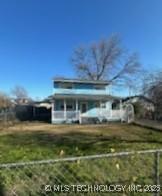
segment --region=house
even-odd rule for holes
[[[25,97],[23,98],[16,98],[11,100],[13,101],[15,105],[28,105],[33,103],[33,100],[31,98]]]
[[[133,96],[127,97],[122,100],[124,103],[129,103],[133,104],[138,102],[139,103],[143,106],[143,108],[149,111],[154,111],[155,109],[155,107],[153,101],[146,97],[142,95],[137,95]]]
[[[141,118],[154,119],[155,105],[153,101],[147,97],[146,97],[142,95],[137,95],[133,96],[127,97],[122,100],[123,103],[127,104],[131,103],[130,104],[134,105],[135,113],[135,114],[137,118]]]
[[[106,81],[98,81],[86,80],[74,79],[58,78],[53,79],[53,84],[54,90],[53,88],[52,107],[52,123],[70,123],[74,122],[85,123],[89,122],[96,123],[108,121],[131,121],[131,117],[133,120],[133,111],[132,106],[126,107],[123,106],[121,98],[110,95],[109,83]],[[131,114],[127,109],[131,110],[132,117],[127,113]]]

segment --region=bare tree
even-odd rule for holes
[[[161,71],[157,71],[159,72],[149,73],[145,78],[143,86],[143,94],[148,97],[153,101],[155,108],[155,119],[161,119],[162,117],[162,73]]]
[[[10,99],[5,93],[1,92],[0,93],[0,109],[4,109],[9,108],[12,104]]]
[[[11,92],[13,96],[17,99],[21,99],[28,98],[28,94],[25,88],[21,86],[15,86],[13,90],[12,88],[12,92]]]
[[[114,35],[107,39],[109,40],[104,39],[92,44],[83,47],[79,47],[75,49],[72,57],[72,62],[75,68],[78,77],[84,79],[98,80],[102,80],[106,79],[107,80],[111,83],[118,82],[123,83],[124,81],[128,81],[134,77],[139,71],[141,67],[141,65],[139,62],[137,54],[133,53],[134,54],[128,54],[122,47],[118,36]]]

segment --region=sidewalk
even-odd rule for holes
[[[134,123],[134,124],[149,128],[154,129],[158,131],[162,131],[162,122],[158,121],[151,120],[141,119],[143,120],[137,119],[136,119]]]

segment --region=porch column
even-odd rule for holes
[[[122,123],[122,100],[120,100],[120,119]]]
[[[66,109],[67,111],[66,104],[66,99],[64,99],[64,118],[66,121],[66,114],[67,116]]]
[[[78,101],[77,98],[75,104],[76,102],[76,111],[75,118],[78,119],[79,119],[78,108]]]
[[[55,110],[54,105],[55,102],[53,100],[52,104],[51,113],[52,117],[52,121],[53,121],[55,117],[54,112],[54,108]]]
[[[102,109],[101,104],[102,106],[102,101],[99,101],[100,108],[99,106],[100,110],[99,108],[99,115],[103,116],[102,115]]]
[[[109,105],[110,111],[110,116],[112,119],[113,114],[112,116],[112,108],[113,110],[112,105],[112,103],[113,105],[112,100]]]
[[[78,112],[78,100],[76,98],[76,112]]]

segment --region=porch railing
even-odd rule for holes
[[[79,94],[77,95],[83,94],[90,95],[88,94],[93,95],[102,95],[109,94],[109,91],[107,89],[103,90],[98,90],[94,89],[88,90],[90,89],[66,89],[60,88],[56,89],[55,87],[54,92],[54,94]]]
[[[86,113],[82,113],[79,111],[53,111],[52,113],[53,119],[54,119],[58,120],[56,119],[68,120],[66,119],[73,120],[78,120],[82,117],[97,117],[103,119],[101,118],[108,119],[122,119],[123,116],[125,111],[123,110],[114,110],[98,109],[97,111],[97,109],[94,111],[87,111]]]
[[[80,115],[80,111],[53,111],[52,113],[53,119],[62,119],[67,120],[68,119],[75,120],[79,120]]]

